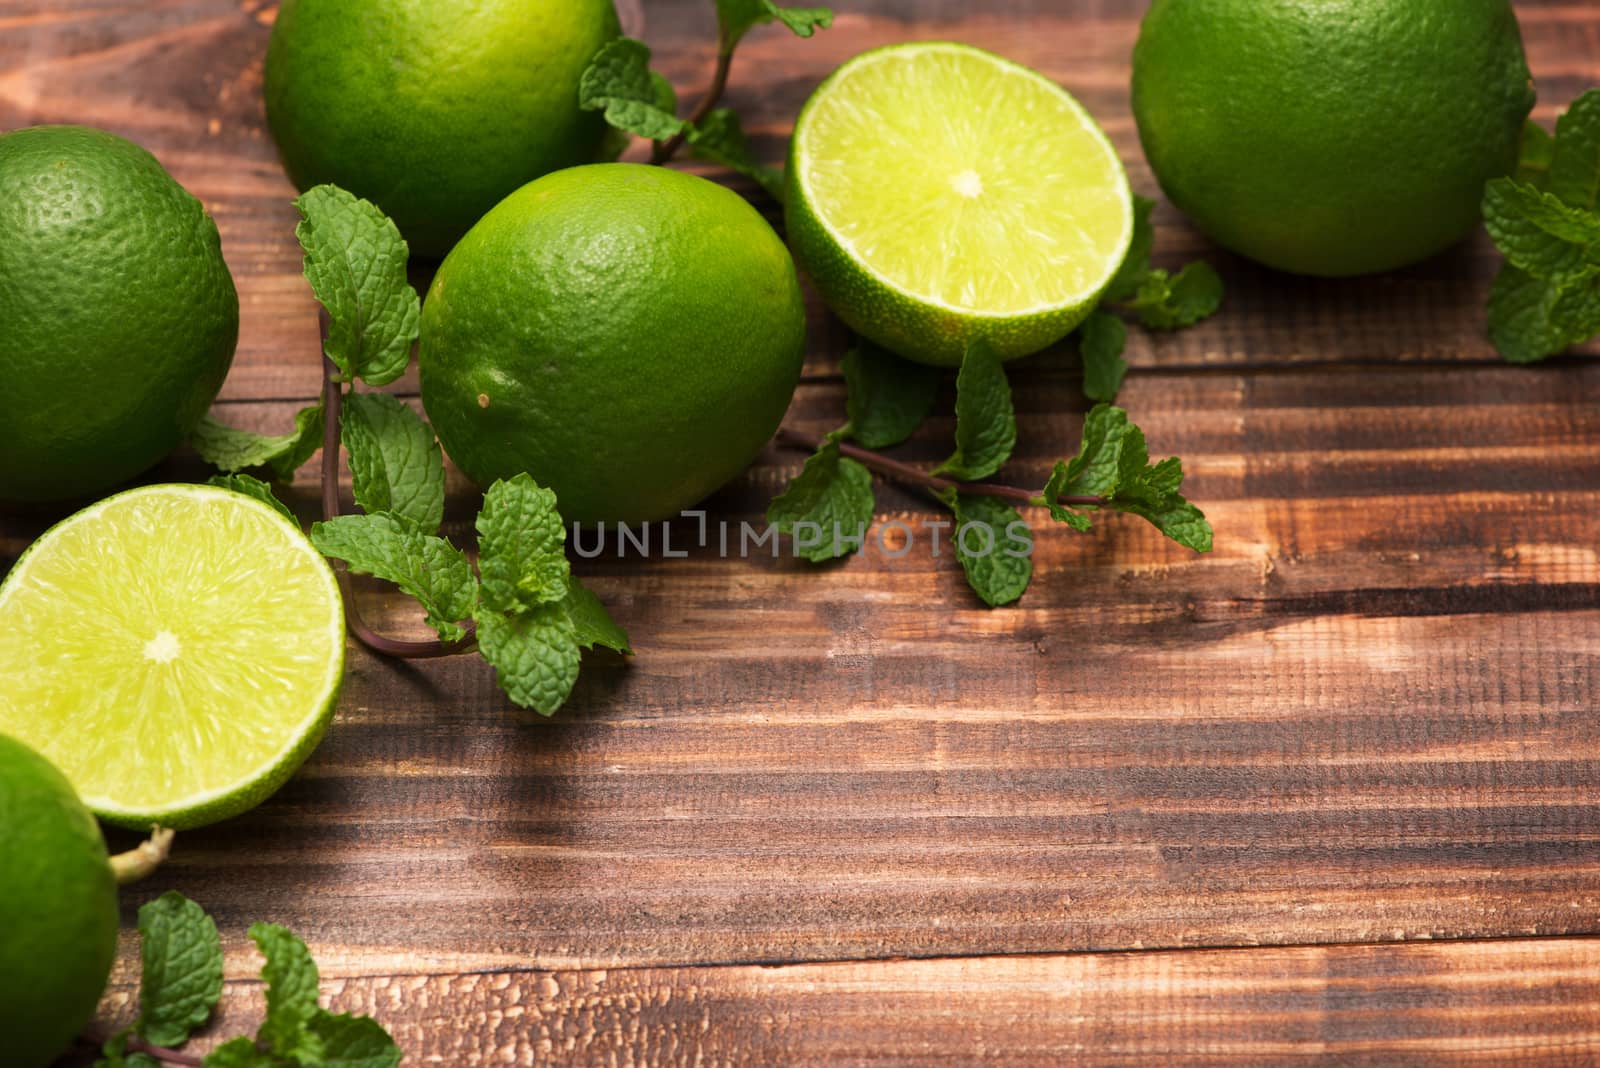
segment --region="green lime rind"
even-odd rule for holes
[[[89,809],[108,823],[142,830],[156,823],[179,830],[214,823],[255,807],[282,786],[320,742],[332,717],[343,680],[345,642],[342,603],[332,569],[296,526],[263,502],[209,485],[154,485],[111,496],[55,525],[27,549],[0,586],[0,674],[12,681],[0,695],[0,728],[38,749],[67,775]]]
[[[1033,353],[1066,336],[1086,318],[1119,268],[1133,236],[1133,197],[1113,146],[1089,114],[1068,92],[1035,71],[971,46],[937,41],[893,45],[866,52],[845,63],[817,88],[797,119],[787,167],[786,228],[794,255],[832,309],[850,328],[904,357],[939,366],[958,366],[970,342],[982,338],[1007,360]],[[1108,194],[1118,217],[1114,237],[1097,250],[1090,281],[1073,292],[1060,293],[1023,309],[997,311],[973,304],[959,304],[907,288],[850,247],[850,242],[817,206],[807,175],[813,123],[825,100],[862,68],[892,57],[926,58],[930,64],[975,61],[1025,79],[1044,100],[1064,102],[1073,133],[1087,133],[1095,164],[1103,166],[1110,180],[1097,192]],[[930,146],[926,152],[902,157],[906,172],[927,170],[943,158],[931,130],[921,143]],[[990,118],[990,102],[957,95],[939,102],[946,108],[971,108],[983,122]],[[958,269],[972,273],[1005,272],[1010,266],[999,251],[991,261],[957,264]],[[886,174],[879,187],[892,199],[897,183]],[[925,234],[926,257],[937,258],[944,254]],[[936,72],[927,75],[929,92],[939,89]],[[1034,135],[1024,131],[1008,131],[1022,141]],[[1033,222],[1049,228],[1052,220],[1042,217]],[[880,211],[877,206],[861,205],[861,212]]]

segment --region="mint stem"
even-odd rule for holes
[[[381,655],[402,659],[427,659],[454,655],[468,651],[475,640],[474,625],[470,621],[465,624],[466,635],[458,641],[447,643],[439,640],[413,641],[389,638],[371,629],[361,616],[347,566],[342,560],[331,560],[343,599],[347,628],[360,643]],[[330,520],[341,514],[339,494],[342,401],[343,393],[338,368],[324,351],[324,432],[321,466],[321,488],[324,520]],[[324,350],[329,328],[329,320],[326,310],[319,313]]]
[[[1000,484],[958,482],[933,475],[921,469],[847,442],[840,442],[839,447],[841,454],[856,460],[885,477],[938,494],[952,489],[964,494],[994,497],[1017,501],[1029,505],[1040,505],[1040,494],[1023,488]],[[824,437],[781,427],[775,437],[780,446],[815,452],[824,444]],[[1087,507],[1104,505],[1105,499],[1097,496],[1064,496],[1059,499],[1063,505]]]
[[[131,1032],[127,1035],[125,1050],[131,1053],[141,1053],[167,1064],[200,1068],[204,1063],[203,1057],[160,1046],[154,1045]],[[91,1024],[80,1036],[80,1041],[96,1047],[102,1046],[114,1036],[101,1024]]]
[[[111,856],[109,860],[116,883],[121,887],[150,876],[167,858],[175,835],[172,830],[156,826],[152,830],[149,838],[131,850]]]
[[[716,66],[711,85],[705,95],[699,102],[687,120],[688,126],[665,142],[655,142],[650,162],[657,165],[666,164],[687,141],[689,127],[693,127],[704,120],[716,106],[726,89],[730,74],[734,48],[720,41]]]

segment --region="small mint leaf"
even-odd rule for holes
[[[305,943],[285,928],[271,923],[256,923],[249,928],[249,934],[266,960],[260,975],[266,985],[266,1015],[257,1036],[258,1041],[280,1056],[294,1057],[319,1054],[321,1045],[308,1031],[308,1024],[318,1015],[319,975],[317,967]]]
[[[199,905],[173,890],[139,908],[138,923],[142,969],[138,1033],[151,1044],[167,1047],[180,1045],[209,1019],[223,988],[223,952],[215,923]]]
[[[1017,432],[1011,391],[1002,361],[990,344],[980,338],[968,344],[957,378],[955,453],[934,471],[968,481],[989,477],[1003,465],[1015,447]]]
[[[292,480],[294,474],[322,445],[323,411],[320,403],[302,409],[296,414],[294,432],[281,436],[264,435],[228,426],[207,415],[192,434],[190,444],[204,461],[225,472],[234,472],[263,467],[270,469],[277,480],[286,482]]]
[[[163,1068],[160,1062],[146,1054],[138,1052],[129,1053],[125,1050],[133,1029],[124,1029],[113,1036],[103,1044],[100,1055],[94,1062],[93,1068]]]
[[[1548,174],[1545,187],[1549,193],[1567,205],[1588,212],[1594,212],[1600,199],[1600,89],[1591,89],[1578,98],[1558,120],[1555,137],[1549,149]],[[1523,154],[1518,173],[1535,165],[1528,158],[1530,151],[1537,157],[1538,148],[1530,143],[1530,135],[1524,133]]]
[[[312,524],[310,540],[324,555],[345,561],[351,571],[374,576],[396,584],[401,590],[418,600],[427,613],[427,621],[445,642],[457,641],[466,633],[458,623],[470,615],[477,596],[477,581],[466,556],[443,538],[422,534],[405,521],[383,513],[348,515]]]
[[[1114,315],[1098,310],[1092,313],[1079,332],[1079,347],[1084,369],[1083,390],[1088,399],[1104,402],[1114,401],[1128,370],[1128,365],[1122,357],[1126,345],[1127,331],[1121,319]]]
[[[514,616],[482,609],[476,616],[478,645],[483,658],[495,668],[499,685],[513,702],[547,717],[553,715],[567,699],[578,677],[580,662],[578,635],[562,603],[538,605]]]
[[[602,646],[629,656],[632,652],[627,634],[613,619],[599,598],[575,577],[570,577],[562,605],[573,627],[576,642],[582,649],[592,649],[596,646]]]
[[[956,526],[952,534],[953,544],[970,586],[987,605],[996,607],[1014,603],[1026,591],[1032,576],[1032,535],[1026,522],[1016,509],[994,497],[957,493],[952,503]]]
[[[1150,271],[1154,240],[1152,216],[1156,201],[1135,194],[1133,198],[1134,227],[1130,247],[1119,270],[1101,297],[1102,302],[1120,302],[1132,299]]]
[[[315,1068],[396,1068],[402,1057],[401,1051],[386,1030],[371,1017],[342,1014],[336,1015],[320,1010],[308,1021],[307,1029],[318,1041],[320,1055]]]
[[[822,7],[806,8],[781,7],[770,0],[765,0],[764,5],[770,15],[780,21],[795,35],[802,38],[810,38],[819,29],[825,29],[831,26],[834,14],[830,9]]]
[[[513,613],[563,599],[567,595],[570,566],[564,550],[565,529],[554,492],[541,487],[524,472],[508,480],[498,481],[489,489],[476,522],[479,540],[480,599],[491,611]]]
[[[289,508],[273,492],[268,484],[251,476],[243,474],[215,475],[207,480],[207,484],[232,491],[267,504],[298,528],[299,520]]]
[[[1509,264],[1537,277],[1550,279],[1562,287],[1595,273],[1600,252],[1600,218],[1567,205],[1556,197],[1510,179],[1494,179],[1486,187],[1483,206],[1485,227]]]
[[[784,178],[780,170],[761,164],[752,154],[737,114],[731,108],[717,108],[689,130],[688,142],[692,156],[717,163],[757,182],[768,195],[781,204],[785,197]]]
[[[304,273],[330,320],[324,350],[346,379],[358,378],[373,386],[385,385],[403,375],[419,330],[420,300],[407,279],[408,247],[392,221],[374,205],[334,185],[318,185],[294,201],[303,218],[295,232],[304,251]]]
[[[934,406],[943,375],[940,369],[903,359],[864,340],[859,340],[843,359],[843,371],[848,391],[848,417],[851,437],[867,449],[883,449],[903,442],[918,429]]]
[[[662,105],[669,103],[670,85],[649,69],[650,50],[643,42],[621,36],[607,44],[593,57],[580,79],[579,102],[581,109],[602,111],[611,126],[648,139],[662,142],[685,130],[686,124]]]
[[[254,1040],[246,1037],[240,1037],[231,1040],[206,1055],[203,1062],[203,1068],[284,1068],[285,1062],[259,1048]]]
[[[1174,496],[1157,503],[1147,503],[1139,501],[1115,501],[1110,505],[1115,509],[1144,518],[1170,539],[1197,552],[1210,553],[1213,547],[1213,530],[1202,511],[1180,497]]]
[[[1508,263],[1503,264],[1493,283],[1487,307],[1488,331],[1492,343],[1508,362],[1522,364],[1537,362],[1564,351],[1573,342],[1555,318],[1555,308],[1562,296],[1562,291],[1554,282],[1533,276]]]
[[[1043,500],[1053,519],[1066,524],[1079,532],[1087,532],[1093,528],[1090,517],[1062,503],[1060,498],[1064,496],[1079,496],[1068,492],[1068,487],[1073,476],[1069,463],[1057,461],[1043,491]],[[1092,511],[1099,506],[1079,505],[1078,507]]]
[[[793,538],[795,553],[816,564],[860,551],[866,529],[872,521],[875,506],[871,473],[862,464],[841,455],[838,441],[830,437],[806,462],[802,470],[769,505],[766,519],[776,530]]]
[[[1550,133],[1534,120],[1528,120],[1525,124],[1520,144],[1518,166],[1513,176],[1516,181],[1543,190],[1547,190],[1555,143]]]
[[[367,513],[386,512],[429,534],[436,532],[442,522],[444,502],[444,471],[440,447],[429,425],[407,405],[386,393],[351,393],[346,397],[341,429],[344,448],[348,453],[355,500]]]
[[[1210,265],[1201,260],[1186,265],[1175,277],[1159,270],[1150,272],[1141,284],[1133,303],[1142,325],[1149,329],[1166,331],[1182,329],[1193,325],[1214,314],[1220,306],[1223,295],[1222,279]]]
[[[716,0],[719,23],[719,46],[724,53],[730,53],[751,27],[778,19],[798,37],[811,37],[817,29],[823,29],[831,25],[832,13],[828,8],[784,8],[769,0]]]

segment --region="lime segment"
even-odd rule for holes
[[[958,362],[967,341],[981,334],[1009,357],[1033,351],[1063,335],[1081,321],[1123,261],[1133,232],[1131,193],[1116,151],[1083,108],[1067,92],[1034,71],[966,45],[930,42],[876,49],[847,62],[816,91],[797,124],[791,158],[791,226],[801,260],[838,313],[855,328],[909,357],[936,363]]]
[[[341,601],[331,569],[300,531],[268,507],[238,494],[212,487],[167,485],[141,488],[102,501],[56,525],[23,555],[0,589],[0,730],[24,740],[63,770],[88,806],[108,822],[141,827],[156,823],[182,828],[213,822],[254,806],[280,786],[314,748],[332,714],[342,676],[344,643]]]

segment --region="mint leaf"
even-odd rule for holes
[[[1555,138],[1551,147],[1546,190],[1566,205],[1592,213],[1600,200],[1600,90],[1592,89],[1578,98],[1558,121]],[[1537,145],[1530,145],[1530,136],[1525,134],[1523,162],[1519,167],[1519,178],[1524,166],[1532,168],[1528,153],[1538,153]]]
[[[206,415],[190,438],[190,444],[203,460],[225,472],[234,472],[266,466],[279,481],[291,481],[296,470],[304,465],[322,444],[323,411],[320,403],[298,411],[295,420],[296,427],[294,433],[278,436],[263,435],[229,426]]]
[[[1564,203],[1552,195],[1505,178],[1490,181],[1486,187],[1483,206],[1485,226],[1509,264],[1537,277],[1548,278],[1563,287],[1595,273],[1600,255],[1600,218]]]
[[[1156,201],[1135,194],[1133,198],[1134,227],[1130,247],[1121,266],[1101,298],[1102,302],[1122,302],[1134,297],[1145,278],[1150,272],[1154,240],[1152,216]]]
[[[1557,320],[1555,310],[1562,298],[1561,288],[1549,280],[1535,277],[1509,264],[1503,264],[1494,281],[1487,306],[1489,336],[1495,347],[1508,362],[1523,364],[1536,362],[1561,352],[1580,339],[1572,337],[1569,330]]]
[[[614,127],[656,141],[666,140],[685,130],[686,124],[672,113],[671,86],[649,69],[650,49],[643,43],[626,36],[607,43],[594,57],[580,78],[579,103],[582,109],[603,111],[607,122]]]
[[[232,491],[257,500],[269,505],[298,528],[299,520],[289,508],[272,491],[269,485],[251,476],[242,474],[215,475],[207,480],[207,484]]]
[[[266,961],[260,975],[266,984],[266,1016],[256,1038],[278,1055],[287,1056],[319,1052],[319,1043],[308,1032],[308,1025],[318,1014],[319,976],[317,967],[303,941],[281,926],[268,923],[256,923],[249,928],[249,936],[256,944]]]
[[[843,359],[843,372],[848,391],[849,436],[867,448],[880,449],[899,444],[911,436],[921,425],[933,408],[943,375],[940,369],[903,359],[864,340],[859,340]]]
[[[102,1045],[101,1054],[94,1063],[94,1068],[163,1068],[160,1062],[146,1054],[138,1052],[129,1053],[125,1050],[133,1029],[124,1029],[113,1036]]]
[[[254,1040],[240,1036],[215,1049],[204,1058],[203,1068],[283,1068],[285,1062],[258,1048]]]
[[[689,128],[688,142],[692,156],[717,163],[757,182],[768,195],[781,204],[785,195],[784,178],[781,171],[761,164],[752,154],[738,116],[732,109],[723,107],[714,110],[698,123]]]
[[[345,561],[352,572],[369,574],[394,583],[421,603],[427,614],[427,621],[445,641],[458,641],[466,632],[457,622],[468,617],[477,598],[477,582],[466,556],[443,538],[422,534],[405,521],[381,512],[367,515],[346,515],[312,525],[310,540],[324,555]]]
[[[1079,347],[1084,369],[1083,390],[1088,399],[1110,403],[1115,397],[1128,371],[1128,365],[1122,357],[1126,344],[1127,333],[1124,323],[1115,315],[1097,310],[1092,313],[1078,333]]]
[[[1186,265],[1175,277],[1162,270],[1151,271],[1140,284],[1132,304],[1142,325],[1151,330],[1175,330],[1189,327],[1214,314],[1220,306],[1223,294],[1223,284],[1220,277],[1210,265],[1200,260]]]
[[[1189,504],[1180,494],[1183,477],[1181,461],[1173,457],[1150,465],[1144,435],[1123,410],[1101,403],[1086,416],[1079,454],[1070,461],[1057,463],[1043,491],[1043,502],[1054,518],[1082,532],[1092,528],[1088,513],[1104,507],[1141,516],[1156,526],[1164,535],[1198,552],[1211,551],[1213,531],[1200,510]],[[1061,497],[1100,497],[1099,505],[1068,505]]]
[[[444,473],[441,450],[431,429],[408,405],[385,393],[350,392],[346,398],[341,428],[344,448],[348,451],[355,500],[366,512],[386,512],[410,524],[423,533],[436,533],[442,521],[444,501]]]
[[[953,544],[970,586],[987,605],[997,607],[1016,602],[1027,588],[1032,578],[1032,536],[1027,524],[1016,509],[994,497],[950,492],[944,499],[955,515]]]
[[[333,185],[318,185],[294,201],[303,218],[295,232],[304,252],[304,273],[330,320],[324,350],[346,379],[359,378],[373,386],[385,385],[403,375],[419,330],[420,300],[407,279],[408,248],[392,221],[375,205]]]
[[[138,919],[142,971],[138,1033],[153,1045],[169,1047],[184,1043],[193,1031],[207,1022],[221,994],[223,983],[223,954],[216,925],[200,906],[173,890],[139,908]]]
[[[392,1038],[383,1027],[370,1017],[345,1014],[336,1015],[320,1010],[308,1022],[307,1029],[317,1041],[321,1052],[315,1068],[395,1068],[400,1062],[402,1054]]]
[[[802,470],[769,505],[767,519],[774,529],[793,538],[795,553],[816,564],[859,551],[866,528],[871,524],[875,505],[870,472],[862,464],[841,455],[839,442],[831,436],[806,462]]]
[[[583,649],[592,649],[596,646],[602,646],[630,656],[632,652],[627,634],[612,618],[597,596],[575,577],[570,577],[568,583],[567,592],[562,604],[567,616],[573,626],[576,643]]]
[[[949,474],[960,480],[978,480],[993,474],[1010,456],[1016,442],[1017,432],[1011,391],[1001,359],[987,342],[980,339],[969,342],[957,377],[955,453],[935,470],[934,474]]]
[[[805,38],[812,36],[817,29],[827,28],[832,22],[832,12],[826,8],[783,8],[770,0],[716,0],[719,23],[719,45],[724,54],[728,54],[751,27],[778,19],[796,35]]]
[[[1518,166],[1513,176],[1516,181],[1543,190],[1547,189],[1555,144],[1554,139],[1542,126],[1529,119],[1525,124],[1520,144]]]
[[[567,700],[579,674],[580,655],[577,633],[562,604],[540,604],[515,616],[492,611],[480,611],[477,616],[477,638],[482,656],[496,669],[498,683],[514,703],[549,717]]]
[[[507,480],[497,481],[488,491],[476,522],[479,539],[480,602],[492,611],[514,613],[565,598],[571,569],[564,550],[565,530],[554,493],[540,486],[525,472]]]

